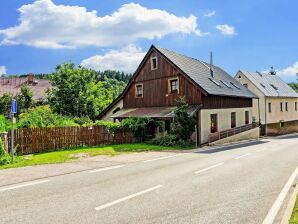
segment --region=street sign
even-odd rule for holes
[[[11,109],[11,113],[16,114],[17,112],[17,103],[15,99],[12,100]]]

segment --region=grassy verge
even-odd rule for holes
[[[298,196],[297,194],[296,201],[292,214],[290,221],[289,219],[289,224],[298,224]]]
[[[102,155],[107,156],[114,156],[125,153],[141,152],[148,151],[176,150],[180,150],[183,148],[179,147],[161,146],[146,144],[137,143],[133,144],[123,144],[106,146],[92,147],[78,148],[52,152],[34,154],[25,156],[19,156],[15,159],[15,163],[0,166],[0,169],[5,169],[10,168],[27,166],[45,164],[61,163],[69,161],[74,161],[81,157],[85,157]]]

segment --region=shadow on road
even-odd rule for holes
[[[281,136],[273,137],[273,139],[293,139],[297,138],[298,140],[298,133],[297,135],[295,134],[296,135],[291,135]]]
[[[197,152],[195,153],[200,153],[204,154],[215,153],[217,152],[229,150],[241,148],[255,145],[263,144],[268,142],[270,141],[261,141],[257,140],[259,141],[248,142],[239,144],[228,145],[226,146],[218,147],[206,150]]]

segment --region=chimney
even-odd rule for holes
[[[213,59],[212,50],[210,53],[210,74],[212,78],[214,77],[213,70],[212,65],[213,67]]]
[[[34,76],[31,72],[28,76],[27,82],[29,83],[27,84],[32,84],[34,81]]]
[[[273,67],[273,65],[270,69],[270,74],[272,75],[276,75],[276,73]]]

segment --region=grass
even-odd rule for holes
[[[296,200],[296,201],[291,217],[290,221],[289,219],[289,224],[298,224],[298,194]]]
[[[65,163],[63,162],[79,160],[77,159],[83,156],[85,157],[102,155],[107,156],[114,156],[119,155],[125,153],[129,153],[149,151],[175,150],[183,150],[179,147],[162,146],[146,144],[138,143],[133,144],[122,144],[105,146],[77,148],[73,149],[69,149],[58,151],[43,153],[34,154],[25,156],[19,156],[15,158],[15,162],[13,164],[9,164],[0,166],[0,169],[4,169],[11,168],[28,166],[44,164]],[[191,149],[189,147],[185,149]]]

